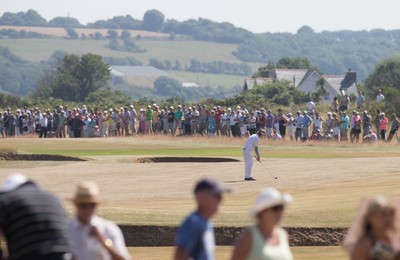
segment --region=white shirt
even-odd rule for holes
[[[312,101],[311,101],[307,103],[306,106],[307,110],[311,112],[313,112],[315,107],[315,103]]]
[[[243,147],[243,148],[246,152],[250,152],[256,148],[254,147],[257,147],[259,143],[259,138],[258,134],[253,134],[248,138]]]
[[[107,260],[112,259],[110,255],[98,239],[88,234],[90,230],[90,225],[82,225],[80,221],[76,217],[69,221],[68,226],[69,234],[73,244],[73,251],[75,260]],[[110,239],[112,242],[112,247],[114,248],[127,259],[131,259],[126,247],[123,235],[119,227],[114,223],[110,221],[104,219],[97,216],[93,216],[90,223],[98,228],[101,234],[103,234],[106,239]]]
[[[47,117],[43,116],[42,116],[39,121],[39,122],[42,128],[43,127],[47,127],[48,122]]]
[[[237,115],[235,114],[230,114],[229,120],[230,118],[230,126],[234,126],[236,123],[238,119]]]
[[[383,101],[385,98],[383,94],[378,94],[376,97],[376,101],[379,102]]]

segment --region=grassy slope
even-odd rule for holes
[[[75,54],[81,55],[87,53],[95,53],[103,56],[116,57],[133,57],[139,60],[144,64],[148,64],[149,58],[155,58],[159,60],[168,60],[174,63],[177,59],[183,66],[190,65],[190,59],[196,59],[202,62],[222,61],[233,63],[241,63],[238,59],[231,54],[237,47],[237,45],[187,40],[179,40],[175,41],[163,40],[152,40],[144,39],[136,42],[140,47],[145,48],[148,52],[140,53],[131,53],[114,51],[105,47],[109,40],[76,40],[54,39],[2,39],[0,42],[0,47],[8,47],[12,52],[21,57],[28,60],[37,62],[48,59],[55,51],[60,50]],[[184,81],[197,82],[198,77],[200,85],[209,83],[213,86],[225,86],[230,87],[243,84],[244,76],[238,76],[180,72],[169,71],[169,73]],[[250,64],[255,72],[259,64]]]

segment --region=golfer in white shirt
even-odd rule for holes
[[[257,180],[251,176],[251,172],[253,164],[252,153],[253,149],[255,152],[257,161],[260,161],[260,157],[258,149],[259,139],[259,138],[265,134],[265,130],[264,129],[260,129],[257,133],[250,136],[245,143],[243,147],[243,153],[245,165],[245,176],[244,180],[247,181],[252,181]]]

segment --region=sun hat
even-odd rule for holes
[[[260,194],[259,194],[253,207],[250,212],[250,214],[252,218],[256,218],[259,213],[267,209],[280,205],[286,205],[292,202],[292,197],[290,194],[284,193],[279,192],[277,189],[270,187],[271,188],[266,188],[262,190]]]
[[[78,184],[74,198],[72,198],[72,201],[76,203],[99,203],[103,201],[100,197],[99,189],[96,183],[94,182],[89,181],[85,181]]]
[[[15,173],[7,177],[2,184],[0,188],[0,192],[6,192],[14,190],[20,186],[28,181],[27,177],[24,175],[19,173]]]
[[[199,192],[203,191],[207,191],[214,194],[220,194],[228,192],[230,192],[230,189],[227,188],[222,185],[221,183],[214,179],[207,177],[205,177],[197,182],[196,186],[195,184],[194,193],[196,194]]]

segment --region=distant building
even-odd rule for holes
[[[136,76],[145,77],[153,77],[168,76],[168,73],[158,69],[151,66],[110,66],[111,72],[111,74],[115,76],[128,77]]]
[[[251,90],[255,85],[260,86],[264,84],[269,82],[273,82],[275,80],[272,78],[264,78],[259,77],[255,78],[251,78],[245,79],[243,90],[246,91]]]
[[[192,82],[183,82],[182,81],[181,86],[185,88],[191,88],[198,87],[200,86],[196,83]]]
[[[260,86],[268,82],[280,81],[281,80],[286,80],[291,82],[293,86],[306,93],[311,93],[315,92],[321,88],[319,81],[323,78],[323,88],[325,89],[326,93],[324,100],[328,102],[332,101],[334,97],[346,94],[353,94],[357,95],[357,81],[356,72],[350,70],[344,75],[322,75],[315,70],[293,69],[278,69],[274,70],[261,72],[261,77],[245,79],[243,90],[247,91],[251,89],[256,85]]]

